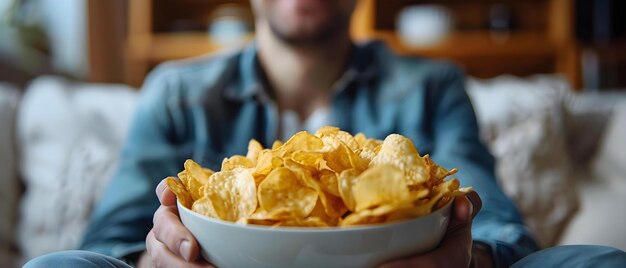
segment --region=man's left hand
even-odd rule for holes
[[[445,235],[437,248],[429,252],[404,259],[394,261],[381,265],[380,268],[419,267],[469,267],[472,262],[472,236],[471,232],[472,220],[482,207],[482,201],[476,192],[470,192],[464,196],[460,196],[455,199],[452,213],[452,217]],[[490,263],[480,264],[480,267],[489,267]]]

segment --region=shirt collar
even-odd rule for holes
[[[254,40],[243,49],[238,60],[238,64],[237,68],[239,73],[239,83],[228,87],[225,92],[225,97],[230,99],[241,100],[249,98],[257,95],[264,99],[269,100],[269,93],[262,82],[261,75],[261,67],[258,60],[257,49]],[[334,85],[335,89],[334,93],[338,94],[346,89],[351,82],[364,83],[378,76],[380,72],[379,66],[375,62],[375,54],[376,52],[374,42],[370,42],[365,44],[353,45],[352,53],[348,67],[343,75]]]

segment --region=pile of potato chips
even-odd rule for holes
[[[353,135],[334,127],[322,127],[314,134],[300,131],[283,144],[279,141],[275,142],[271,149],[265,149],[255,140],[250,141],[246,156],[237,155],[224,159],[219,173],[203,168],[191,160],[185,162],[183,171],[178,174],[179,181],[172,177],[167,178],[167,185],[176,195],[182,205],[198,213],[209,217],[242,224],[256,224],[278,226],[302,226],[311,227],[344,226],[382,223],[409,219],[430,213],[446,204],[455,196],[472,189],[459,189],[459,180],[443,181],[448,176],[455,173],[457,169],[447,170],[431,161],[428,155],[421,157],[410,139],[398,134],[391,134],[383,141],[368,138],[361,134]]]

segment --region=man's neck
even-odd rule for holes
[[[350,40],[347,36],[322,43],[307,45],[293,45],[285,43],[273,35],[270,30],[262,27],[257,27],[257,43],[260,63],[265,73],[268,82],[276,94],[278,104],[281,109],[295,110],[301,118],[305,118],[318,107],[328,104],[330,96],[330,89],[346,70],[352,46]]]

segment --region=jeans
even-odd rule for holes
[[[603,246],[579,245],[571,245],[567,246],[561,246],[545,249],[534,253],[520,260],[513,265],[512,268],[527,267],[621,267],[626,267],[626,253],[614,248]],[[24,267],[28,268],[43,267],[108,267],[125,268],[132,267],[118,259],[96,253],[86,251],[72,250],[53,253],[36,258],[28,262]]]

